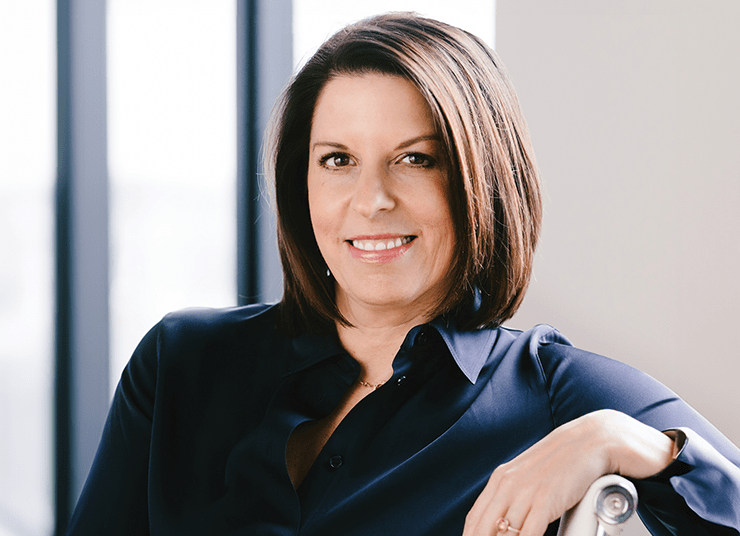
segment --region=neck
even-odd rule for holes
[[[385,381],[392,375],[392,362],[410,329],[430,320],[429,315],[412,314],[408,310],[402,311],[364,309],[360,311],[350,308],[342,308],[346,319],[351,323],[353,327],[348,327],[337,323],[337,331],[341,343],[351,356],[355,358],[362,367],[361,380],[375,384]]]

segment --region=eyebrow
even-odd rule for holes
[[[319,146],[325,146],[332,147],[343,150],[348,150],[349,148],[341,143],[324,141],[319,141],[312,144],[311,149],[312,150]]]
[[[439,134],[427,134],[415,137],[405,141],[398,145],[395,150],[403,149],[412,146],[417,143],[424,141],[441,141]],[[349,150],[349,147],[343,144],[337,142],[323,141],[317,141],[311,145],[311,150],[313,150],[319,146],[327,146],[342,150]]]
[[[411,146],[417,143],[424,141],[436,141],[438,142],[442,140],[439,135],[435,133],[436,134],[431,134],[423,135],[413,138],[402,143],[397,146],[396,149],[403,149]]]

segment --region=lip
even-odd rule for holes
[[[366,235],[358,235],[346,240],[349,252],[353,258],[369,264],[383,264],[391,262],[405,255],[415,242],[417,235],[386,233],[388,234]],[[389,249],[370,251],[357,248],[353,245],[352,241],[377,241],[403,239],[411,236],[411,240],[399,246]]]
[[[359,235],[348,238],[347,241],[351,242],[357,240],[383,240],[390,239],[403,238],[407,236],[415,236],[409,234],[387,233],[386,234],[366,235]]]

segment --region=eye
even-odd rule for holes
[[[436,163],[434,159],[426,154],[420,153],[409,153],[404,156],[400,161],[411,165],[415,167],[421,167],[426,168],[433,167]]]
[[[319,163],[323,166],[327,168],[337,168],[344,167],[350,165],[351,161],[350,157],[344,153],[331,153],[320,158]]]

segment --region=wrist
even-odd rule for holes
[[[609,462],[610,472],[633,478],[645,478],[658,473],[664,469],[672,462],[680,447],[673,438],[677,434],[665,434],[623,413],[614,411],[606,414],[609,439],[605,445]]]

